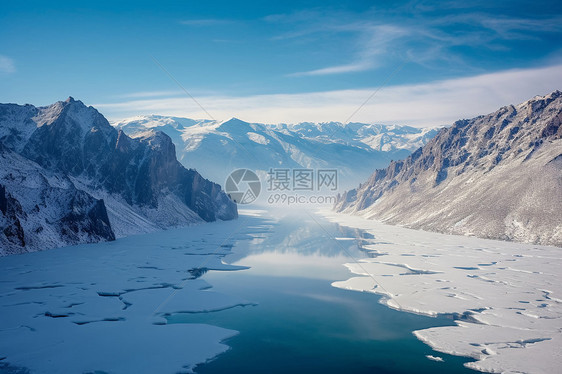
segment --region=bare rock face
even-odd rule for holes
[[[3,240],[2,242],[3,246],[25,247],[25,235],[19,218],[22,216],[25,218],[25,214],[19,202],[8,193],[3,185],[0,185],[0,211],[2,214],[2,226],[1,224],[2,234],[0,236]]]
[[[37,108],[30,105],[0,104],[0,152],[2,166],[0,177],[0,207],[4,207],[0,221],[2,254],[50,248],[65,245],[114,239],[116,235],[121,236],[202,221],[237,218],[237,209],[218,185],[203,178],[195,171],[184,168],[176,159],[174,146],[169,137],[161,132],[146,132],[133,139],[112,127],[97,110],[69,97],[65,102],[58,102],[50,106]]]
[[[456,122],[451,127],[442,129],[434,139],[404,160],[392,162],[386,169],[376,170],[367,182],[341,196],[334,208],[339,211],[360,214],[390,223],[433,231],[543,244],[562,246],[562,92],[556,91],[547,96],[534,98],[516,106],[510,105],[490,114]]]
[[[104,202],[79,189],[65,176],[47,171],[35,163],[0,145],[0,199],[0,242],[3,254],[17,253],[38,248],[51,248],[56,246],[95,242],[115,239],[108,217]]]

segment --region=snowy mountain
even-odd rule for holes
[[[35,163],[0,145],[0,224],[3,233],[0,234],[1,254],[19,253],[23,248],[49,248],[66,245],[116,239],[108,218],[104,202],[77,188],[67,176],[47,171]]]
[[[443,129],[426,145],[402,161],[393,162],[385,169],[376,170],[367,182],[341,196],[336,205],[338,211],[360,214],[390,223],[433,231],[562,246],[562,92],[556,91],[544,97],[539,96],[516,106],[506,106],[493,113],[468,120],[457,121],[452,127]]]
[[[352,187],[365,178],[376,168],[386,166],[391,160],[405,157],[413,151],[423,145],[437,133],[438,129],[421,129],[405,126],[393,126],[373,125],[357,123],[343,124],[335,122],[325,123],[308,123],[269,125],[256,123],[248,123],[235,118],[225,121],[195,120],[183,118],[152,115],[134,117],[112,124],[131,136],[154,128],[168,134],[176,146],[178,159],[187,167],[198,169],[203,175],[213,180],[224,181],[232,170],[239,168],[267,171],[273,168],[334,168],[339,170],[340,186]]]
[[[38,109],[32,105],[0,104],[0,230],[1,254],[38,250],[79,243],[113,239],[117,237],[203,221],[213,221],[217,219],[231,219],[237,217],[236,207],[217,185],[203,178],[195,171],[184,168],[176,159],[174,145],[169,137],[159,131],[150,131],[131,137],[115,129],[94,107],[87,107],[81,102],[71,99]]]

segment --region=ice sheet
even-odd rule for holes
[[[244,300],[212,291],[209,284],[200,278],[208,269],[235,270],[242,268],[222,263],[221,257],[230,252],[235,240],[252,238],[250,229],[236,221],[220,222],[129,237],[112,242],[76,246],[0,258],[0,364],[26,368],[35,373],[88,373],[93,372],[122,373],[167,373],[190,372],[197,364],[205,362],[229,348],[221,341],[235,335],[235,331],[207,325],[193,324],[166,324],[166,314],[214,311],[249,304]]]
[[[431,328],[414,332],[416,336],[439,352],[472,357],[479,360],[466,365],[482,371],[500,372],[555,373],[562,365],[562,248],[515,243],[433,233],[386,225],[359,217],[321,211],[321,215],[338,224],[364,230],[373,235],[372,239],[362,239],[363,247],[380,255],[345,265],[354,273],[361,276],[332,284],[337,287],[378,293],[384,296],[380,301],[393,308],[427,315],[450,314],[456,318],[456,326]]]

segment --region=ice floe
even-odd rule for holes
[[[167,373],[190,372],[197,364],[204,363],[229,348],[221,342],[237,333],[235,331],[203,324],[166,324],[165,316],[177,313],[192,313],[213,311],[250,304],[245,300],[211,291],[209,283],[200,278],[207,270],[236,270],[244,268],[223,263],[221,258],[230,252],[235,240],[252,239],[252,230],[239,221],[215,223],[128,237],[114,242],[75,246],[0,258],[0,367],[24,368],[34,373]]]
[[[488,372],[559,373],[562,362],[562,248],[488,240],[470,237],[454,236],[407,229],[357,217],[322,210],[321,215],[338,224],[368,231],[372,235],[371,239],[361,238],[362,248],[379,255],[345,265],[358,276],[342,282],[333,282],[334,287],[373,292],[384,296],[380,301],[393,308],[426,315],[448,314],[456,319],[456,326],[438,327],[415,331],[415,335],[436,350],[445,353],[473,357],[478,361],[467,363],[469,367]]]

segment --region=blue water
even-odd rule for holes
[[[224,373],[431,373],[439,372],[475,373],[462,365],[469,359],[438,353],[416,339],[411,331],[430,327],[452,325],[453,319],[445,317],[432,318],[393,310],[379,303],[379,295],[339,289],[331,286],[332,281],[344,280],[352,276],[342,263],[369,256],[361,247],[361,243],[370,238],[365,233],[306,217],[287,216],[264,223],[260,220],[249,219],[249,223],[262,232],[259,238],[249,241],[237,241],[231,256],[225,258],[226,262],[252,266],[249,270],[233,272],[209,272],[203,276],[216,291],[237,295],[256,304],[210,313],[173,315],[168,318],[169,323],[183,323],[202,322],[239,331],[239,334],[225,342],[232,348],[214,360],[198,367],[196,371],[201,374]],[[430,361],[425,355],[433,355],[443,358],[444,362]],[[354,239],[335,241],[334,237]]]

